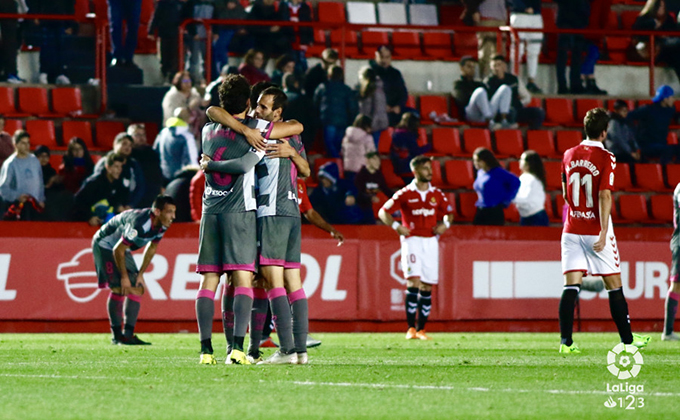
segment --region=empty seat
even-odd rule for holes
[[[570,130],[558,130],[557,133],[557,151],[559,155],[563,155],[567,150],[580,144],[582,140],[582,134],[580,131]]]
[[[421,124],[433,124],[434,122],[430,116],[433,111],[438,116],[443,115],[448,115],[448,108],[447,99],[445,96],[435,95],[422,95],[418,98],[420,99],[420,104]]]
[[[616,190],[620,191],[624,191],[632,189],[632,180],[631,176],[630,165],[626,163],[618,163],[615,170],[615,186]]]
[[[15,119],[11,119],[7,118],[6,120],[5,118],[5,124],[4,131],[13,136],[14,132],[23,128],[23,124],[22,120]]]
[[[518,160],[512,160],[508,162],[508,166],[507,170],[517,176],[521,176],[521,171]]]
[[[457,32],[453,34],[453,40],[455,56],[460,57],[464,56],[469,55],[476,57],[478,48],[478,41],[476,36],[474,32]]]
[[[125,126],[122,122],[116,121],[98,121],[95,123],[96,139],[96,146],[105,150],[111,150],[116,136],[118,134],[125,131]]]
[[[464,148],[466,152],[472,154],[476,148],[481,147],[486,148],[492,150],[490,131],[488,129],[476,128],[468,128],[463,132],[464,140]]]
[[[9,116],[14,116],[19,117],[28,116],[29,114],[25,113],[21,113],[17,111],[15,99],[15,91],[13,87],[8,87],[0,86],[0,115]]]
[[[663,180],[662,168],[660,164],[637,164],[634,166],[636,186],[646,191],[661,191],[665,189],[665,186]]]
[[[646,198],[643,194],[633,194],[631,195],[622,195],[618,197],[620,216],[625,220],[631,222],[644,222],[649,219]]]
[[[558,194],[555,199],[555,215],[557,219],[558,217],[561,224],[564,220],[565,220],[567,208],[566,203],[562,194]],[[614,204],[611,208],[615,208]]]
[[[556,152],[554,139],[552,131],[544,130],[529,130],[527,133],[527,149],[536,151],[541,157],[545,158],[560,157]]]
[[[524,149],[523,141],[521,131],[514,129],[509,129],[507,130],[499,130],[495,131],[496,146],[496,150],[500,158],[501,157],[518,157],[523,153]]]
[[[432,178],[431,182],[433,186],[439,187],[443,187],[445,183],[442,174],[441,164],[439,160],[433,159],[431,160],[432,174]]]
[[[451,35],[450,33],[440,32],[425,32],[423,35],[423,46],[424,54],[427,56],[440,59],[452,58],[453,54]]]
[[[669,223],[673,221],[673,200],[671,196],[666,194],[657,194],[651,196],[650,204],[651,206],[651,212],[653,219],[666,223]]]
[[[576,118],[577,122],[581,122],[589,110],[595,108],[602,108],[604,107],[602,99],[592,99],[580,98],[576,100]]]
[[[346,30],[344,39],[345,41],[345,54],[350,56],[354,56],[358,55],[359,51],[358,46],[358,35],[356,31],[350,30]],[[340,51],[342,44],[343,37],[342,34],[342,29],[336,29],[331,31],[330,38],[331,42],[331,46]]]
[[[667,184],[669,188],[674,189],[680,182],[680,164],[667,164],[666,167],[666,176]]]
[[[625,10],[620,13],[621,25],[621,29],[631,29],[635,21],[639,15],[639,10]]]
[[[344,2],[324,1],[318,3],[318,21],[326,23],[342,23],[346,22],[345,6]]]
[[[349,1],[346,3],[347,11],[347,22],[354,24],[360,24],[373,25],[377,24],[375,4],[371,2],[361,2]]]
[[[458,194],[458,213],[460,221],[473,221],[476,211],[476,207],[475,205],[478,199],[477,193],[468,191]]]
[[[437,13],[437,6],[430,4],[409,4],[409,18],[411,25],[432,26],[438,26],[439,24]]]
[[[31,138],[31,143],[33,146],[40,145],[45,145],[52,149],[63,149],[57,142],[55,132],[54,122],[51,120],[28,120],[26,123],[26,130],[29,134]]]
[[[378,15],[379,23],[385,25],[407,25],[406,7],[405,7],[404,3],[377,3],[378,11]]]
[[[63,143],[66,147],[71,138],[76,137],[80,138],[84,141],[88,148],[92,149],[95,148],[93,140],[91,124],[87,121],[64,121],[62,124],[62,137]]]
[[[388,154],[390,151],[392,140],[392,136],[394,129],[390,127],[382,131],[379,139],[378,148],[378,152],[381,154]]]
[[[393,162],[389,159],[381,159],[381,171],[385,178],[387,183],[388,187],[393,188],[402,188],[405,184],[401,177],[397,176],[394,171]]]
[[[474,180],[474,168],[472,162],[468,160],[448,160],[445,164],[446,183],[453,188],[472,188]]]
[[[384,31],[376,31],[366,30],[361,32],[362,42],[362,52],[365,54],[372,54],[376,51],[378,47],[389,44],[389,40],[388,33]]]
[[[82,107],[81,92],[79,88],[71,87],[60,87],[52,89],[51,93],[52,95],[52,109],[58,116],[74,115],[82,114]]]
[[[418,141],[417,139],[418,146],[422,147],[428,144],[428,140],[427,131],[425,128],[421,127],[419,128],[418,129]]]
[[[515,205],[511,203],[511,205],[504,209],[504,213],[505,219],[508,222],[514,223],[518,223],[520,219],[520,216],[518,211]]]
[[[47,89],[38,87],[23,87],[18,88],[19,110],[28,114],[38,116],[48,116],[52,114],[49,109]]]
[[[51,153],[50,156],[49,160],[50,166],[54,169],[58,171],[60,166],[63,162],[63,155],[62,155]]]
[[[421,47],[419,33],[415,32],[394,32],[392,35],[392,41],[394,53],[402,58],[418,58],[422,57]]]
[[[561,162],[557,161],[545,161],[544,165],[546,176],[547,189],[552,190],[562,190],[561,169]]]
[[[325,48],[327,47],[326,42],[326,31],[322,29],[313,29],[313,37],[314,41],[313,44],[308,46],[307,51],[307,55],[315,57],[320,55]]]
[[[555,210],[553,201],[550,195],[546,194],[546,198],[544,206],[546,211],[547,212],[550,223],[561,223],[561,212],[558,214]]]
[[[459,131],[457,128],[441,128],[437,127],[432,129],[432,134],[433,152],[445,155],[456,156],[466,155],[465,154],[462,149]]]
[[[555,125],[567,125],[574,124],[573,105],[571,99],[563,98],[545,98],[546,110],[546,122]]]

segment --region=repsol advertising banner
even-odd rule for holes
[[[434,290],[431,320],[557,320],[557,307],[562,290],[562,273],[560,259],[560,228],[539,228],[455,226],[440,238],[440,260],[439,283]],[[79,224],[0,222],[0,320],[100,320],[106,318],[105,304],[109,291],[98,289],[90,243],[94,229]],[[394,231],[385,226],[337,226],[347,237],[342,247],[327,234],[311,226],[303,226],[301,273],[312,320],[400,320],[404,318],[404,291],[406,284],[401,266],[399,241]],[[189,321],[195,319],[194,304],[200,277],[195,271],[198,246],[198,227],[192,224],[172,226],[159,245],[156,256],[144,276],[147,287],[140,316],[147,320]],[[670,229],[653,228],[637,229],[617,229],[623,285],[633,319],[662,319],[671,263],[669,245]],[[597,293],[582,292],[580,298],[582,319],[610,319],[606,292]],[[142,252],[134,253],[137,264],[141,264]],[[215,298],[221,297],[221,287]]]

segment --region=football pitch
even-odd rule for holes
[[[432,333],[433,341],[405,341],[402,334],[313,334],[324,343],[318,348],[309,350],[310,364],[305,366],[224,366],[223,335],[216,333],[213,340],[219,363],[215,366],[198,365],[198,334],[140,334],[141,338],[153,342],[152,346],[111,346],[108,334],[0,334],[0,418],[5,419],[430,419],[561,419],[680,418],[680,342],[661,342],[657,333],[642,354],[643,363],[637,376],[621,381],[608,370],[607,353],[619,342],[616,334],[576,333],[575,338],[584,353],[567,356],[558,353],[559,334],[499,333]],[[638,362],[634,357],[617,358],[617,366],[626,371]]]

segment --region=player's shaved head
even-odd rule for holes
[[[237,115],[246,111],[248,106],[250,95],[250,86],[247,80],[241,75],[235,75],[231,74],[226,76],[218,90],[220,106],[232,115]]]
[[[588,139],[595,140],[599,139],[604,131],[606,133],[610,118],[606,110],[602,108],[596,108],[589,110],[584,118],[584,130]]]

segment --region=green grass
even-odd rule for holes
[[[152,346],[138,347],[112,346],[105,334],[0,334],[0,418],[5,419],[231,419],[452,419],[561,419],[678,418],[680,414],[680,345],[675,342],[661,342],[657,333],[644,353],[644,365],[639,375],[627,382],[644,386],[644,407],[633,410],[604,407],[608,395],[618,398],[628,394],[607,394],[605,385],[621,383],[606,370],[606,353],[618,342],[616,334],[577,334],[576,338],[584,353],[565,357],[557,353],[558,334],[436,334],[431,342],[405,341],[402,334],[314,334],[324,345],[309,351],[311,364],[307,366],[225,366],[222,336],[214,336],[218,366],[199,366],[197,334],[142,334],[142,338],[153,342]]]

